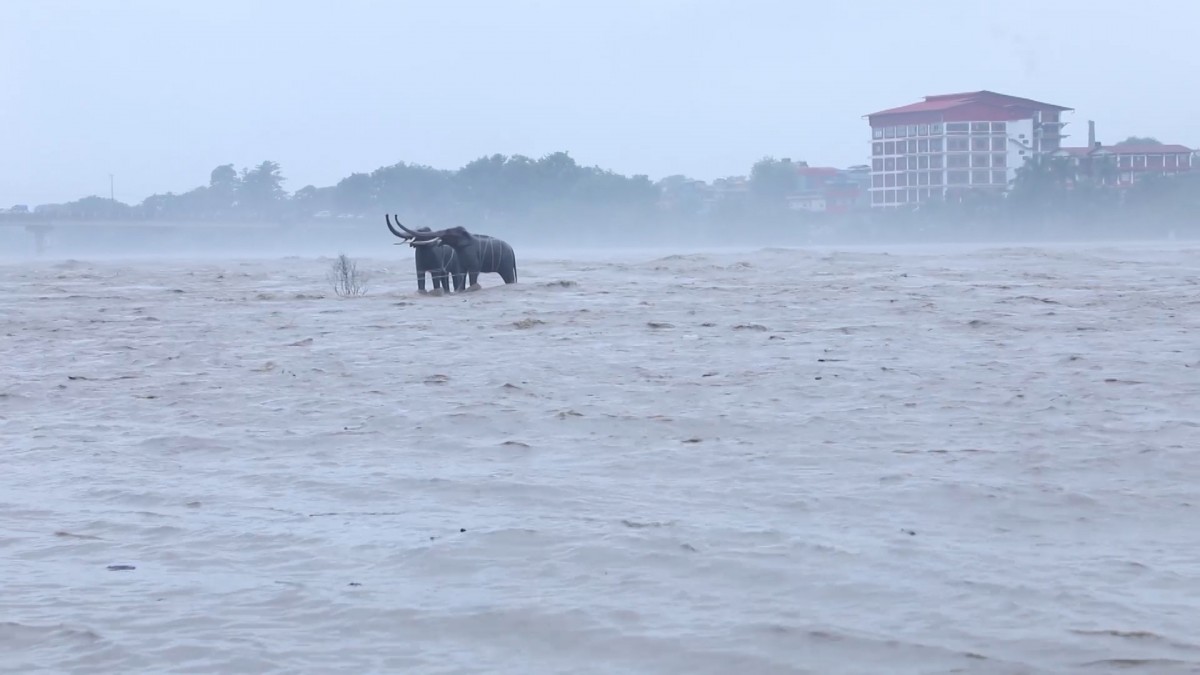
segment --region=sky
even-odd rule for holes
[[[1200,55],[1200,3],[1154,0],[1132,3],[1113,0],[927,0],[923,2],[760,0],[327,0],[3,0],[0,4],[0,208],[68,201],[95,194],[116,199],[135,204],[154,193],[182,192],[207,183],[212,168],[231,162],[240,170],[270,159],[281,164],[285,190],[333,185],[352,172],[366,172],[402,161],[453,170],[482,155],[568,152],[581,164],[658,178],[679,173],[703,180],[748,173],[752,163],[766,156],[844,167],[868,161],[870,131],[864,115],[936,94],[986,89],[1072,107],[1067,145],[1083,144],[1088,119],[1096,120],[1098,139],[1110,143],[1135,134],[1200,148],[1200,89],[1190,84]]]

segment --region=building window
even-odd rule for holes
[[[1007,138],[1005,137],[994,137],[991,141],[991,149],[994,151],[1001,152],[1006,150]]]
[[[906,157],[897,157],[895,163],[895,169],[901,171],[905,170],[907,168],[907,164]]]
[[[909,125],[907,134],[909,137],[913,137],[917,136],[918,130],[918,125]]]
[[[885,138],[894,138],[896,134],[895,131],[895,127],[886,127],[884,130],[884,134]]]
[[[872,139],[882,139],[884,136],[884,132],[883,128],[872,128]]]
[[[929,152],[929,139],[921,139],[918,143],[918,152],[923,153]]]
[[[1132,156],[1121,156],[1118,161],[1119,167],[1122,168],[1132,168]]]
[[[1007,155],[1001,153],[992,155],[992,167],[1007,167]]]
[[[885,187],[891,188],[895,187],[896,183],[896,174],[885,174]]]
[[[991,122],[991,129],[993,133],[1006,133],[1007,129],[1006,126],[1006,122]]]
[[[880,172],[884,170],[884,163],[883,159],[872,159],[872,170],[876,172]]]
[[[907,187],[907,174],[903,173],[897,173],[896,176],[896,187]]]
[[[907,150],[908,154],[914,154],[918,152],[918,142],[915,140],[908,140],[907,143]]]
[[[888,203],[895,203],[896,199],[896,190],[887,190],[885,194],[886,194],[885,201]]]
[[[918,136],[927,136],[929,132],[929,125],[919,125],[918,130]]]
[[[896,163],[894,158],[886,158],[884,161],[885,167],[885,171],[894,171],[896,167]]]
[[[968,168],[968,155],[962,154],[953,154],[947,156],[947,168]]]
[[[929,144],[930,152],[935,153],[939,153],[943,151],[943,140],[940,138],[934,138],[929,140]]]
[[[880,156],[884,154],[884,144],[880,142],[872,143],[872,152],[873,156]]]
[[[953,134],[968,134],[970,125],[968,124],[970,123],[963,122],[959,123],[946,123],[946,132],[948,135]]]
[[[936,124],[930,124],[930,135],[939,135],[943,133],[943,126],[940,122]]]
[[[986,122],[975,122],[971,124],[971,132],[974,134],[986,134],[990,133],[990,123]]]
[[[990,150],[991,146],[991,139],[986,137],[975,137],[970,139],[971,141],[971,150],[977,152],[986,152]]]
[[[931,186],[941,186],[943,183],[943,176],[942,172],[939,171],[935,172],[929,172],[929,182]]]
[[[947,171],[947,183],[950,185],[967,185],[969,177],[969,172],[965,171]]]
[[[918,157],[918,169],[929,169],[929,156],[923,155]]]
[[[981,154],[971,155],[971,168],[988,168],[991,164],[989,155]]]
[[[904,138],[906,135],[907,127],[902,125],[895,128],[895,134],[896,138]]]
[[[1142,155],[1134,156],[1134,168],[1146,168],[1146,156]]]
[[[884,178],[883,174],[876,174],[872,176],[872,188],[881,188],[885,187],[884,182]]]
[[[929,159],[930,164],[929,165],[931,169],[942,169],[943,167],[944,155],[931,155]]]
[[[1163,168],[1164,164],[1164,159],[1163,155],[1159,154],[1149,155],[1148,160],[1147,166],[1151,168]]]
[[[971,180],[973,185],[986,185],[990,183],[990,172],[986,170],[975,170],[971,172]]]
[[[1165,166],[1168,168],[1177,168],[1177,155],[1167,155],[1165,158]]]
[[[928,172],[922,172],[918,174],[918,186],[929,186],[929,176]]]
[[[1001,170],[992,170],[992,181],[994,184],[1003,185],[1007,184],[1007,175],[1005,171]]]
[[[965,138],[952,137],[947,139],[947,150],[951,152],[965,152],[970,148],[969,139]]]
[[[872,202],[875,204],[883,204],[885,195],[883,192],[873,192],[872,195]]]

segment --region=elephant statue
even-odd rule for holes
[[[456,227],[435,231],[424,228],[414,231],[402,225],[398,218],[394,227],[389,215],[385,217],[389,231],[395,236],[415,247],[445,245],[455,252],[457,259],[469,282],[466,291],[479,290],[478,278],[481,273],[497,273],[507,285],[517,282],[516,256],[513,248],[505,241],[488,235],[474,234],[461,227]]]

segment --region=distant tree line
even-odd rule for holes
[[[330,187],[308,185],[288,194],[280,165],[272,160],[238,171],[229,163],[212,169],[208,183],[183,193],[154,194],[135,206],[95,195],[64,204],[41,205],[32,214],[50,219],[294,223],[378,218],[384,211],[399,214],[412,225],[481,227],[502,224],[531,228],[600,228],[609,232],[639,228],[680,226],[724,233],[732,227],[748,229],[806,225],[813,231],[836,226],[859,228],[862,232],[923,231],[1074,228],[1119,223],[1121,227],[1154,227],[1150,222],[1195,224],[1200,216],[1200,170],[1176,176],[1149,177],[1130,188],[1114,189],[1115,165],[1095,164],[1084,174],[1068,159],[1037,156],[1018,169],[1011,189],[1004,193],[965,192],[941,202],[882,212],[863,207],[843,214],[808,213],[789,208],[789,197],[805,187],[796,169],[805,164],[765,157],[752,166],[749,175],[705,183],[678,174],[654,182],[646,175],[627,176],[598,167],[581,165],[565,151],[539,157],[497,154],[481,157],[454,171],[401,162],[366,173],[353,173]],[[19,216],[11,210],[0,218]]]
[[[601,168],[581,166],[565,152],[556,152],[536,160],[520,155],[507,156],[498,154],[480,158],[454,171],[401,162],[366,173],[353,173],[330,187],[305,186],[290,194],[282,187],[285,180],[279,164],[271,160],[237,173],[232,163],[213,168],[208,183],[181,194],[154,194],[135,206],[95,195],[64,204],[38,206],[35,212],[76,219],[139,219],[158,220],[275,222],[374,215],[389,211],[438,220],[477,219],[498,216],[525,217],[544,215],[648,215],[657,207],[660,189],[645,175],[626,176]]]

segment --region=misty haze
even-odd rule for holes
[[[0,559],[4,572],[0,672],[443,673],[1200,673],[1200,607],[1194,581],[1200,542],[1189,524],[1200,501],[1200,155],[1192,74],[1200,9],[1183,3],[860,3],[538,0],[466,3],[7,0],[0,8],[0,457]]]

